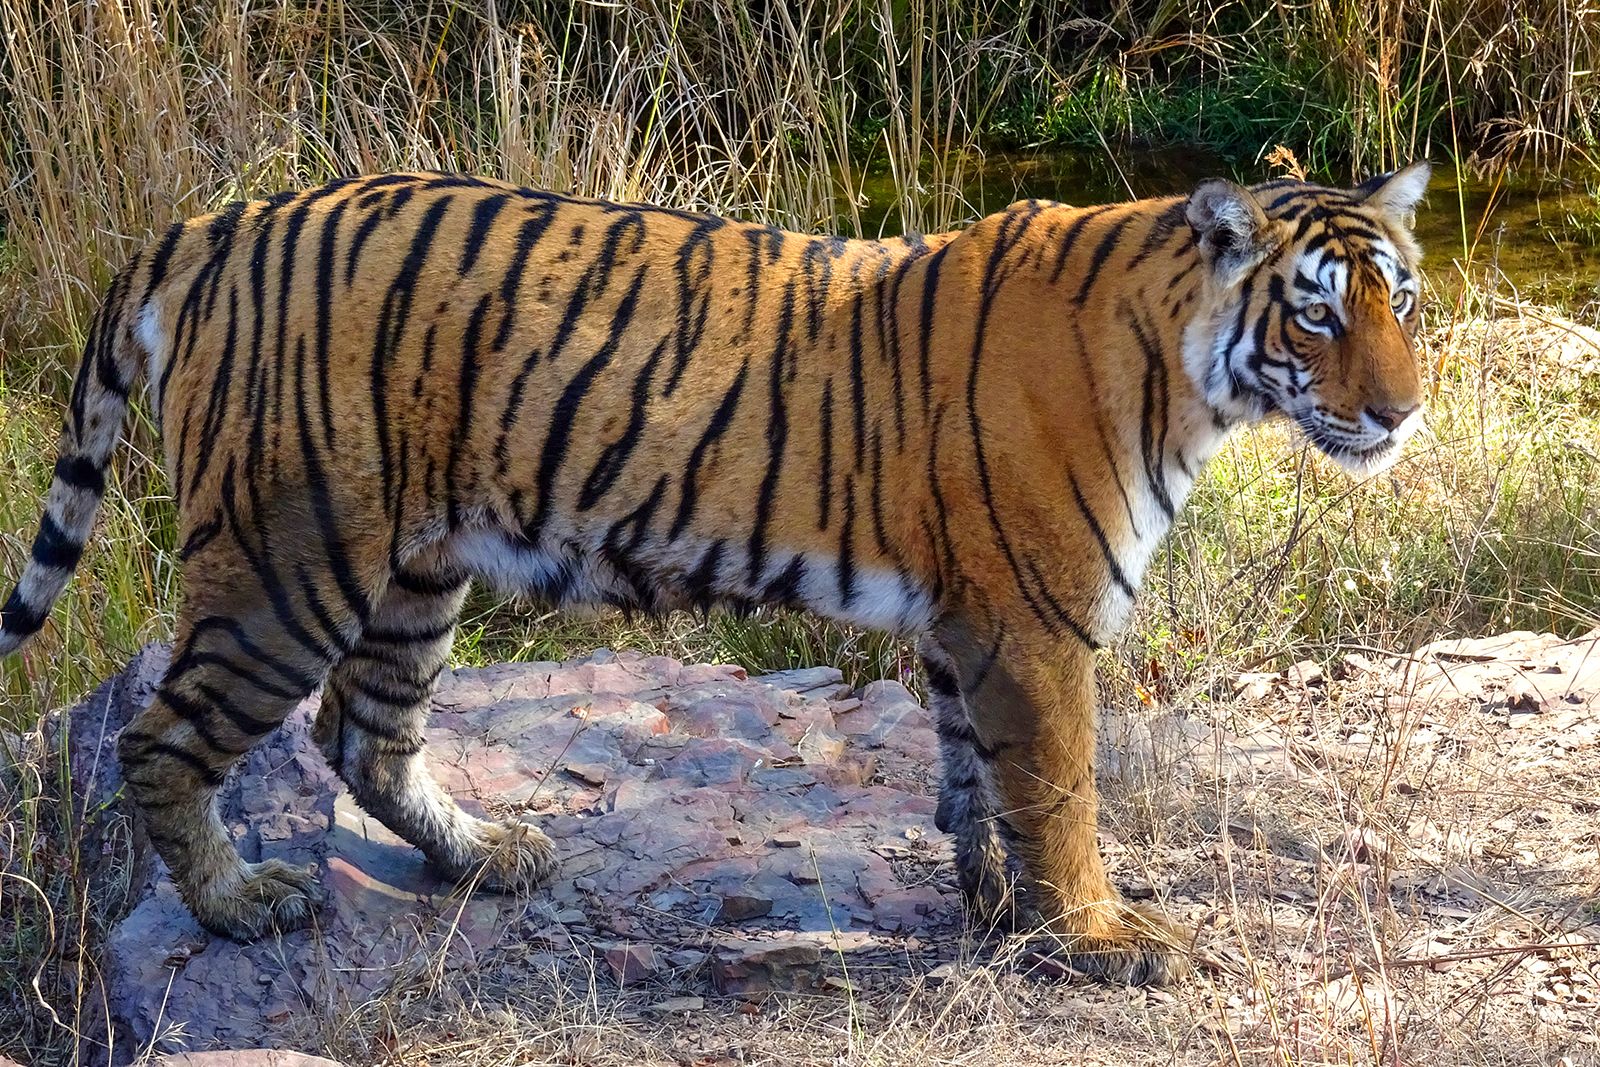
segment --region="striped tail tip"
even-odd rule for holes
[[[82,555],[100,496],[91,490],[73,485],[58,478],[52,487],[49,505],[42,517],[29,560],[15,588],[0,610],[0,656],[8,655],[20,648],[42,628],[56,602],[70,581]]]
[[[42,628],[49,611],[48,607],[41,609],[27,603],[19,586],[0,609],[0,658],[7,656],[21,648],[36,633]]]

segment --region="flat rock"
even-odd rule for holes
[[[829,668],[750,679],[739,667],[682,664],[669,658],[605,652],[567,663],[508,664],[451,672],[441,680],[427,733],[434,774],[470,811],[533,817],[556,842],[563,866],[553,882],[526,897],[462,894],[352,800],[308,737],[319,701],[308,699],[236,769],[223,789],[218,811],[246,858],[316,865],[330,898],[314,928],[242,945],[210,936],[188,914],[162,865],[122,805],[115,735],[150,700],[167,660],[167,648],[152,645],[79,707],[54,721],[68,729],[75,790],[95,820],[86,854],[127,866],[127,839],[134,839],[132,899],[104,946],[104,993],[118,1049],[178,1053],[295,1045],[333,1010],[363,1004],[420,974],[459,976],[464,989],[487,973],[526,967],[530,955],[595,971],[628,988],[646,981],[661,999],[711,992],[818,988],[841,951],[877,953],[905,964],[920,944],[956,937],[961,919],[958,895],[929,873],[949,861],[949,842],[933,825],[937,740],[929,717],[902,686],[879,682],[853,697]],[[195,1059],[196,1065],[277,1061]]]
[[[822,981],[822,948],[820,942],[810,939],[768,939],[753,941],[730,939],[718,943],[712,957],[712,977],[718,992],[726,994],[746,994],[778,990],[803,991],[820,986]]]
[[[343,1067],[337,1062],[323,1058],[289,1051],[261,1049],[184,1053],[164,1056],[155,1061],[158,1067]],[[9,1061],[0,1060],[0,1067]]]

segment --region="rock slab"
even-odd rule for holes
[[[313,928],[242,945],[211,936],[189,916],[164,869],[122,808],[114,747],[117,731],[148,703],[168,657],[166,648],[152,645],[66,719],[76,789],[113,855],[135,840],[135,873],[128,912],[110,934],[103,966],[117,1049],[163,1052],[291,1046],[332,1009],[380,997],[420,973],[472,973],[509,960],[587,958],[623,988],[649,984],[662,993],[819,988],[830,960],[896,956],[960,927],[959,897],[949,879],[947,839],[933,827],[937,740],[929,716],[900,684],[880,682],[852,695],[835,670],[817,669],[752,680],[740,668],[602,651],[582,660],[457,670],[441,680],[428,733],[433,771],[464,805],[492,816],[532,814],[557,843],[563,866],[554,882],[527,897],[463,894],[434,874],[421,855],[355,806],[308,736],[318,701],[312,697],[242,763],[222,791],[221,816],[247,859],[279,858],[318,866],[331,899]]]

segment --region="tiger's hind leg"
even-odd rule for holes
[[[539,829],[522,821],[487,822],[466,813],[432,776],[426,765],[423,731],[436,679],[446,665],[455,627],[468,584],[465,576],[444,566],[427,571],[419,560],[394,577],[353,651],[333,670],[325,686],[313,736],[358,803],[392,831],[421,850],[446,876],[490,889],[526,890],[549,876],[556,868],[554,846]]]
[[[249,864],[238,854],[216,810],[215,798],[230,766],[283,722],[299,702],[315,690],[354,628],[354,621],[313,624],[289,614],[292,626],[277,615],[268,598],[253,595],[240,583],[219,596],[221,582],[191,598],[181,615],[172,659],[152,703],[121,732],[117,744],[124,777],[150,839],[167,864],[180,893],[197,920],[213,933],[246,941],[273,930],[287,931],[308,923],[322,896],[310,871],[275,859]]]
[[[931,635],[924,635],[918,646],[926,677],[940,745],[942,773],[936,817],[937,828],[955,837],[955,858],[959,884],[967,907],[979,921],[1006,929],[1016,926],[1015,880],[1008,876],[1008,857],[995,825],[1001,807],[991,766],[977,737],[960,690],[954,664]]]

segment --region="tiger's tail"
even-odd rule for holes
[[[142,375],[142,362],[133,352],[137,346],[126,315],[134,263],[114,281],[94,321],[74,383],[43,514],[25,569],[0,611],[0,658],[20,649],[41,628],[76,569],[105,493],[107,468],[118,443],[128,413],[130,392]]]

